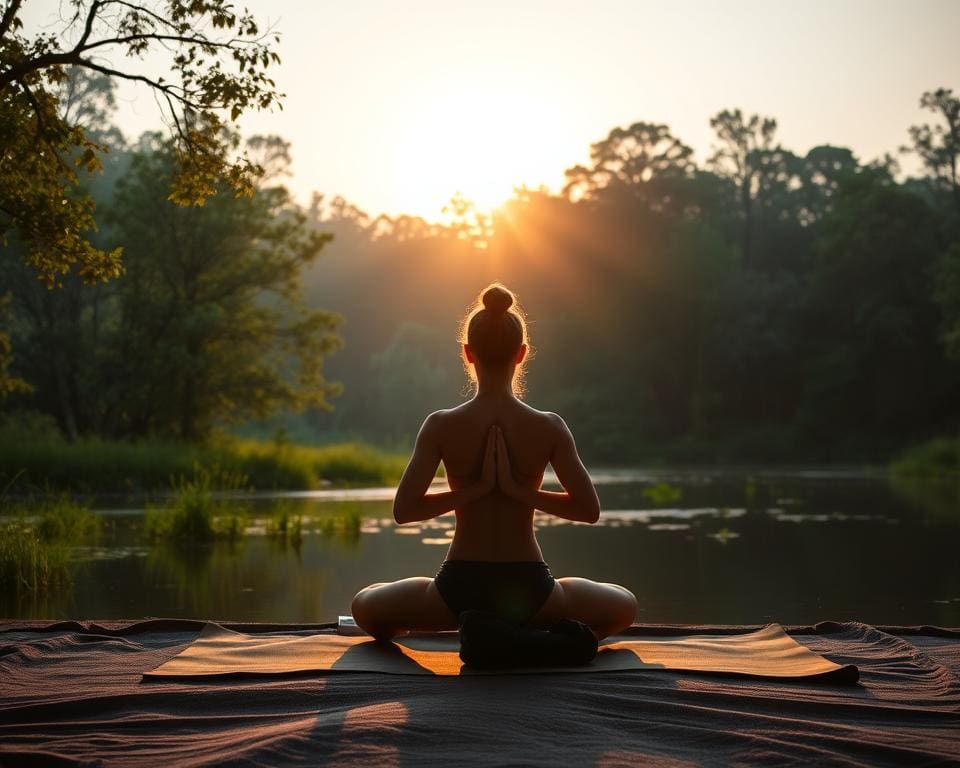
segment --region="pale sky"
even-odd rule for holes
[[[960,92],[960,0],[857,0],[698,2],[523,0],[476,2],[425,0],[237,0],[280,31],[282,64],[273,74],[285,96],[283,111],[244,118],[243,131],[277,133],[293,143],[294,175],[289,183],[299,200],[308,201],[311,191],[342,195],[370,213],[412,213],[436,220],[444,203],[458,190],[487,209],[507,199],[515,185],[562,187],[564,169],[587,160],[590,144],[604,137],[612,127],[641,120],[665,123],[704,160],[710,149],[709,117],[724,107],[777,117],[781,144],[800,154],[821,143],[849,146],[864,161],[895,150],[907,141],[907,126],[933,118],[918,108],[920,93],[943,85]],[[123,86],[118,122],[130,137],[160,124],[154,101],[142,87]],[[26,21],[38,24],[59,6],[57,0],[28,0]]]

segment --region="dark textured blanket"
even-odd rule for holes
[[[117,765],[287,764],[381,766],[479,765],[584,766],[779,764],[876,765],[960,765],[960,632],[927,628],[880,628],[854,623],[787,629],[797,642],[835,662],[859,666],[860,684],[840,686],[644,670],[587,675],[552,674],[455,677],[395,676],[363,672],[207,681],[143,680],[142,675],[183,651],[200,634],[202,622],[156,621],[130,625],[61,623],[34,626],[11,622],[0,625],[0,765],[106,764]],[[636,638],[675,635],[741,633],[756,627],[634,627]],[[241,632],[314,633],[325,627],[227,625]]]

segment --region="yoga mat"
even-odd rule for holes
[[[392,643],[378,643],[367,637],[347,637],[334,634],[292,635],[248,635],[209,622],[195,641],[176,656],[145,674],[144,678],[202,677],[240,675],[273,675],[314,672],[373,672],[404,675],[452,675],[575,673],[634,670],[665,670],[742,675],[754,677],[844,683],[855,683],[859,676],[856,666],[835,664],[796,642],[776,624],[742,635],[703,635],[639,640],[625,637],[610,637],[602,643],[597,656],[589,665],[574,667],[543,667],[490,671],[471,670],[460,662],[458,634],[454,632],[426,633],[405,636]]]

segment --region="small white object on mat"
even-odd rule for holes
[[[364,630],[357,625],[352,615],[340,615],[338,618],[337,634],[343,636],[360,636],[368,634]]]

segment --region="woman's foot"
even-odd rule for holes
[[[461,661],[477,669],[511,668],[525,666],[541,667],[585,665],[596,656],[598,648],[597,637],[585,624],[569,619],[562,619],[548,631],[517,627],[490,613],[469,609],[460,614]]]

